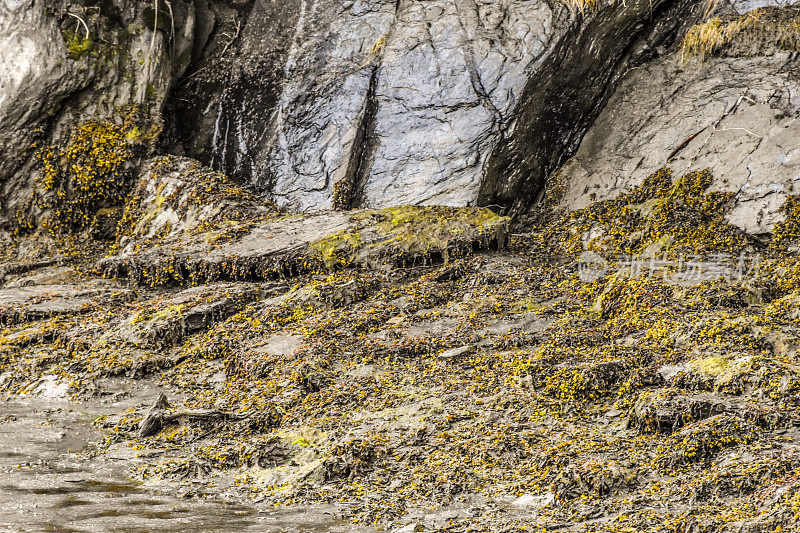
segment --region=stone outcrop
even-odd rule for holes
[[[659,56],[667,51],[684,25],[694,17],[697,5],[690,2],[648,1],[603,5],[578,25],[573,25],[535,75],[530,77],[523,91],[510,128],[499,142],[488,163],[478,199],[481,205],[498,204],[518,212],[540,200],[545,182],[571,154],[615,87],[621,75],[645,59]]]
[[[241,54],[223,92],[214,81],[213,66],[185,91],[215,99],[213,105],[207,105],[191,139],[203,138],[199,148],[194,140],[187,142],[190,155],[204,158],[211,143],[211,160],[220,170],[248,179],[269,192],[278,204],[307,209],[366,206],[377,207],[407,203],[458,205],[474,204],[484,162],[517,100],[518,92],[566,27],[569,12],[564,5],[508,0],[490,3],[441,1],[424,3],[377,0],[351,3],[342,9],[335,1],[303,1],[277,7],[273,2],[256,2],[241,37]]]
[[[157,127],[160,122],[160,112],[172,81],[182,74],[188,64],[196,33],[194,4],[181,2],[157,3],[160,9],[154,9],[152,3],[139,0],[116,0],[108,2],[74,1],[13,0],[0,5],[0,224],[7,225],[17,217],[29,216],[38,202],[33,201],[39,167],[35,151],[43,146],[66,144],[76,124],[88,121],[118,121],[123,108],[136,108],[143,120]]]
[[[735,204],[727,218],[732,224],[749,233],[770,233],[775,223],[783,220],[782,208],[788,195],[797,194],[795,183],[800,179],[797,141],[800,131],[797,119],[800,113],[798,62],[793,42],[798,36],[790,25],[797,22],[798,10],[766,10],[745,17],[759,17],[751,33],[747,29],[707,57],[677,53],[660,58],[631,71],[622,82],[584,138],[574,157],[559,171],[555,186],[563,188],[562,206],[578,210],[594,201],[610,198],[641,184],[644,178],[666,164],[678,173],[709,168],[716,177],[711,190],[735,193]]]
[[[231,47],[238,55],[220,60],[213,57],[195,64],[196,74],[176,91],[176,101],[187,103],[187,110],[175,109],[175,124],[180,150],[266,191],[277,204],[303,209],[379,207],[409,203],[447,205],[510,204],[533,201],[546,176],[577,141],[625,66],[670,44],[677,28],[688,21],[689,3],[675,1],[593,5],[522,1],[444,0],[423,3],[391,0],[376,0],[345,3],[299,0],[289,3],[255,2],[239,38]],[[531,174],[532,151],[550,159]],[[506,172],[508,157],[527,162]]]
[[[103,303],[123,301],[130,296],[130,291],[121,287],[116,286],[106,280],[96,280],[79,286],[62,284],[54,285],[38,285],[27,287],[10,287],[0,290],[0,325],[5,325],[38,320],[45,318],[88,312],[97,309]]]
[[[296,275],[316,269],[333,271],[351,265],[378,267],[385,264],[400,266],[435,263],[470,253],[474,250],[503,248],[506,244],[509,220],[485,208],[450,208],[442,206],[402,206],[378,210],[292,214],[269,208],[229,182],[224,176],[185,158],[158,158],[147,165],[135,187],[122,221],[115,253],[99,262],[99,270],[110,277],[127,276],[135,283],[160,285],[177,282],[204,283],[221,280],[260,280]]]

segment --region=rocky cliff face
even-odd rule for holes
[[[732,15],[717,23],[707,23],[695,29],[714,32],[718,41],[714,50],[688,36],[682,52],[660,58],[631,71],[622,82],[586,135],[577,153],[559,172],[557,180],[566,190],[561,204],[572,209],[579,209],[594,201],[616,196],[622,191],[640,185],[644,178],[666,164],[680,172],[709,168],[715,175],[714,190],[733,193],[735,206],[728,217],[732,223],[751,234],[768,234],[783,217],[781,210],[788,196],[796,193],[795,187],[800,178],[798,150],[800,108],[797,45],[800,36],[796,23],[800,10],[788,8],[783,10],[763,9],[743,15]]]
[[[75,143],[77,126],[88,123],[117,123],[126,115],[136,114],[141,124],[155,127],[150,136],[157,135],[161,109],[170,85],[187,68],[196,34],[194,6],[176,2],[171,12],[166,5],[128,0],[101,2],[72,2],[32,0],[14,0],[0,6],[0,183],[0,222],[13,229],[41,218],[42,196],[53,196],[53,183],[43,187],[43,159],[46,153],[58,153],[57,160],[69,157],[59,149]],[[126,142],[144,145],[143,139],[131,129]],[[76,187],[74,183],[63,189],[69,202]],[[91,143],[96,147],[101,140],[96,135]]]
[[[566,6],[541,2],[397,2],[393,0],[353,2],[296,2],[290,9],[270,2],[256,2],[238,48],[243,51],[228,91],[196,81],[197,94],[213,100],[192,137],[206,139],[192,156],[208,157],[207,146],[211,144],[211,161],[225,171],[244,178],[272,194],[278,203],[306,209],[421,203],[464,205],[475,202],[484,165],[502,129],[506,127],[523,86],[570,23]],[[265,44],[263,34],[282,36]],[[265,51],[268,59],[254,56],[253,50]]]
[[[689,3],[674,2],[610,5],[594,10],[589,6],[515,0],[410,2],[385,0],[348,3],[328,2],[298,2],[277,12],[272,2],[256,2],[238,48],[244,52],[222,93],[215,84],[197,80],[187,92],[204,101],[203,116],[190,134],[190,155],[208,158],[223,170],[241,177],[269,192],[277,203],[303,209],[394,205],[404,203],[468,205],[478,202],[510,205],[519,196],[531,202],[556,163],[577,140],[623,66],[649,52],[672,35],[689,13]],[[541,161],[535,171],[528,162],[505,173],[509,158],[528,161],[533,151]],[[281,36],[265,43],[264,35]]]
[[[87,225],[99,210],[117,209],[145,157],[158,151],[193,157],[253,189],[276,204],[302,210],[348,209],[406,204],[485,205],[521,213],[542,199],[547,182],[556,173],[564,207],[581,208],[592,200],[615,196],[667,163],[682,172],[710,167],[718,178],[717,189],[737,192],[732,222],[751,233],[769,232],[794,181],[791,143],[797,113],[795,63],[797,13],[790,6],[777,11],[752,2],[708,6],[686,0],[639,1],[622,3],[572,3],[520,0],[439,0],[423,3],[400,0],[185,1],[177,2],[130,0],[48,2],[31,0],[5,3],[2,9],[0,120],[0,198],[5,229],[30,228],[71,202],[94,206],[82,215]],[[89,122],[115,125],[118,143],[103,156],[79,153],[80,126]],[[81,174],[115,175],[115,193],[93,192],[90,201],[79,196]],[[694,52],[680,47],[687,34],[701,37]],[[117,160],[111,173],[101,169],[106,157]],[[702,50],[715,31],[723,41]]]
[[[69,465],[67,496],[95,484],[111,458],[123,460],[131,476],[164,490],[256,505],[246,518],[271,518],[276,508],[298,505],[349,521],[335,530],[444,531],[562,531],[680,533],[800,531],[800,214],[798,155],[800,10],[765,0],[627,0],[623,2],[574,0],[4,0],[0,10],[0,397],[78,398],[117,411],[94,422],[106,435],[91,456]],[[0,503],[32,530],[60,528],[112,529],[135,523],[117,514],[63,500],[54,494],[31,497],[30,484],[12,475]],[[61,453],[16,469],[52,477],[75,457]],[[162,503],[141,519],[187,521],[186,511]],[[105,463],[85,476],[75,464]]]

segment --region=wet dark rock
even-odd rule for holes
[[[271,409],[266,412],[261,412],[251,415],[246,421],[249,431],[255,433],[264,433],[275,428],[280,427],[283,416],[277,409]],[[262,463],[260,459],[258,463]]]
[[[500,139],[488,162],[478,198],[479,205],[499,204],[521,211],[535,203],[543,192],[544,184],[574,151],[597,114],[603,108],[613,89],[627,69],[669,47],[680,29],[691,17],[692,2],[678,0],[653,2],[640,0],[623,4],[609,4],[598,8],[596,12],[578,18],[579,23],[567,25],[565,35],[555,42],[547,61],[542,64],[537,75],[528,79],[509,129]]]
[[[320,275],[320,279],[308,284],[290,291],[286,294],[283,300],[284,303],[299,306],[323,306],[333,308],[339,308],[353,304],[365,299],[378,290],[380,286],[380,279],[370,274],[366,274],[350,277],[341,277],[332,281]]]
[[[382,460],[387,454],[389,450],[361,438],[354,438],[337,444],[334,448],[333,455],[324,462],[324,480],[333,480],[339,478],[350,479],[367,474],[374,469],[376,463]]]
[[[165,411],[170,409],[170,405],[165,394],[161,392],[157,399],[139,426],[138,435],[141,438],[152,436],[160,431],[164,425],[164,419]]]

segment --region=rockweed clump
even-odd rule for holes
[[[64,144],[40,146],[35,154],[39,164],[38,184],[41,192],[38,207],[49,212],[44,225],[51,233],[56,234],[92,228],[102,213],[120,209],[131,186],[131,172],[130,163],[135,156],[155,135],[155,131],[143,132],[136,108],[130,108],[122,111],[118,121],[94,120],[76,125]]]

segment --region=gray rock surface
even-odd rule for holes
[[[351,3],[348,8],[331,1],[304,1],[301,6],[296,29],[284,68],[285,84],[275,113],[276,131],[270,145],[266,174],[255,175],[256,182],[263,183],[269,179],[271,192],[278,204],[307,209],[327,209],[333,207],[334,185],[347,178],[351,161],[363,147],[364,138],[358,134],[370,106],[372,79],[383,51],[381,44],[391,29],[397,8],[395,0],[368,0]]]
[[[798,0],[730,0],[726,3],[736,14],[743,14],[758,8],[771,7],[784,7],[793,6],[798,4]]]
[[[374,207],[410,203],[453,205],[474,205],[489,155],[507,124],[529,77],[534,76],[538,65],[565,30],[563,9],[544,2],[499,1],[491,2],[471,0],[421,3],[405,2],[386,44],[379,71],[375,97],[378,101],[372,145],[367,161],[372,163],[364,176],[363,206]]]
[[[500,205],[516,211],[523,211],[540,200],[545,182],[575,150],[585,132],[605,105],[610,93],[627,70],[650,58],[663,54],[672,46],[677,35],[697,17],[692,0],[636,1],[598,5],[572,26],[564,38],[559,41],[535,74],[529,77],[507,132],[500,139],[487,164],[478,199],[479,205]]]
[[[609,198],[640,184],[645,177],[664,165],[670,166],[676,174],[708,168],[714,173],[715,181],[711,189],[735,193],[736,204],[729,216],[731,223],[750,233],[765,233],[784,218],[780,211],[787,195],[795,193],[796,184],[800,179],[800,96],[800,79],[797,75],[798,62],[794,55],[784,52],[765,57],[716,57],[703,62],[693,59],[683,64],[674,55],[657,60],[631,72],[622,83],[585,137],[575,156],[560,170],[558,179],[567,189],[561,203],[571,209],[581,208],[593,201]]]
[[[301,19],[286,65],[286,82],[277,112],[279,122],[267,174],[275,201],[305,209],[327,209],[340,202],[343,206],[383,207],[405,203],[455,205],[474,204],[485,161],[535,63],[564,28],[553,23],[566,10],[543,3],[506,0],[500,2],[440,1],[422,3],[385,1],[357,2],[348,11],[328,20],[319,16],[313,25]]]
[[[400,266],[444,260],[475,249],[500,248],[506,245],[509,220],[483,208],[462,208],[405,206],[382,210],[365,210],[346,213],[333,211],[311,214],[291,214],[269,209],[219,174],[187,158],[166,157],[152,160],[140,175],[130,199],[114,254],[99,261],[99,268],[107,277],[127,276],[136,283],[159,285],[175,282],[199,283],[226,280],[260,280],[293,275],[313,269],[333,269],[352,264],[377,267],[390,263]],[[340,287],[322,299],[353,300],[347,294],[361,291]]]
[[[33,129],[42,123],[42,119],[52,112],[69,93],[85,87],[93,74],[81,74],[79,63],[67,59],[68,51],[55,19],[46,15],[43,3],[32,0],[18,0],[3,3],[0,7],[0,125],[0,176],[5,176],[18,166],[27,146],[33,141]]]
[[[84,282],[79,285],[38,285],[30,287],[21,287],[0,289],[0,325],[17,323],[62,315],[70,315],[95,309],[102,303],[107,303],[111,301],[122,301],[131,296],[131,291],[117,286],[107,280],[92,280]]]
[[[496,148],[506,136],[527,131],[537,123],[548,133],[536,149],[557,159],[583,129],[621,69],[637,57],[657,46],[683,22],[690,2],[675,0],[602,5],[598,10],[570,11],[565,4],[534,0],[439,0],[424,2],[369,0],[342,3],[331,0],[295,0],[287,4],[261,0],[254,3],[231,57],[211,57],[196,65],[197,74],[178,97],[192,109],[176,117],[180,150],[266,191],[277,204],[311,210],[398,205],[403,203],[453,205],[510,204],[526,186],[518,178],[502,184]],[[521,115],[532,101],[541,100],[537,87],[545,85],[553,99],[570,88],[572,105],[561,124],[552,123],[540,105],[530,114]],[[515,144],[510,152],[526,157],[527,141]],[[577,81],[577,87],[563,87],[551,80]],[[574,129],[563,143],[561,126]]]

